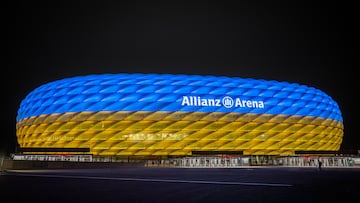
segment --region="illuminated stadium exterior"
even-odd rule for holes
[[[240,153],[244,155],[292,155],[299,151],[338,151],[343,140],[343,120],[338,104],[329,96],[318,89],[294,83],[239,78],[235,77],[187,75],[153,74],[99,74],[68,78],[44,84],[29,93],[21,103],[17,116],[16,133],[20,148],[29,154],[44,154],[79,153],[97,156],[140,156],[190,156],[196,153]]]

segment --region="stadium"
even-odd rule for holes
[[[235,77],[199,75],[165,74],[97,74],[67,78],[45,84],[33,90],[21,101],[16,120],[16,135],[22,154],[79,154],[100,157],[138,158],[145,157],[188,157],[204,154],[239,154],[244,156],[261,155],[294,155],[298,153],[331,152],[339,150],[343,139],[344,129],[342,116],[339,106],[330,96],[318,89],[294,83]]]

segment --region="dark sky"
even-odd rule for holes
[[[291,82],[303,84],[320,89],[329,95],[338,103],[343,114],[345,132],[342,149],[360,149],[360,135],[357,130],[359,110],[357,99],[359,87],[355,80],[357,76],[355,70],[355,29],[359,25],[354,16],[357,12],[355,4],[343,4],[329,2],[316,4],[304,1],[286,1],[279,3],[272,1],[216,1],[197,1],[186,3],[182,1],[75,1],[53,1],[38,3],[31,1],[7,3],[7,13],[3,20],[7,36],[2,38],[6,45],[5,56],[6,65],[3,69],[2,85],[5,92],[5,109],[2,117],[4,130],[1,136],[0,151],[14,152],[16,144],[16,116],[21,100],[35,88],[48,82],[68,77],[96,73],[173,73],[230,76]]]

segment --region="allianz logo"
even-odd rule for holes
[[[183,106],[202,106],[207,107],[205,106],[212,107],[219,107],[223,106],[226,108],[239,107],[246,108],[244,107],[251,108],[264,108],[264,101],[260,100],[246,100],[239,98],[233,98],[229,96],[225,96],[221,98],[211,98],[213,99],[206,98],[202,98],[199,96],[183,96],[181,104]]]

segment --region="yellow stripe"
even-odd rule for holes
[[[90,147],[90,154],[99,155],[190,155],[193,150],[210,151],[242,151],[246,154],[293,154],[297,150],[339,150],[343,136],[343,124],[334,120],[311,117],[280,115],[225,113],[180,112],[84,112],[82,113],[70,113],[51,115],[42,115],[21,120],[17,124],[17,136],[20,147],[67,147],[71,148],[82,147]]]

